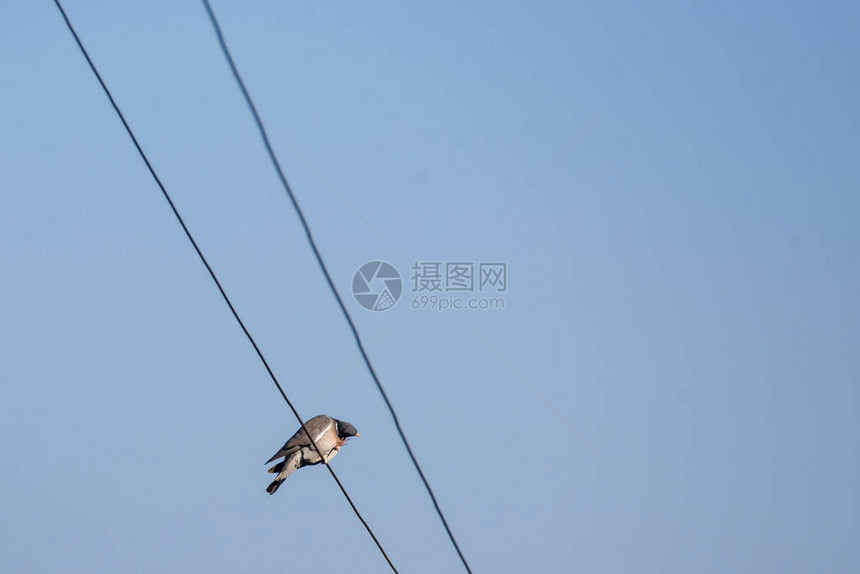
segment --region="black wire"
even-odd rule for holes
[[[299,218],[310,246],[329,286],[348,324],[365,363],[393,419],[399,434],[445,528],[448,535],[467,571],[471,574],[471,570],[450,528],[434,494],[416,458],[401,426],[395,411],[370,361],[356,327],[331,277],[313,237],[306,219],[276,157],[256,108],[236,67],[216,18],[208,0],[203,0],[203,2],[217,35],[219,43],[230,66],[232,72],[252,113],[270,158]]]
[[[341,482],[326,460],[298,412],[286,394],[256,342],[240,317],[217,277],[188,228],[163,184],[151,164],[105,83],[78,36],[59,0],[54,0],[68,28],[122,123],[149,171],[159,187],[163,195],[186,235],[242,330],[254,349],[280,393],[300,423],[302,428],[310,440],[313,447],[318,453],[355,513],[370,535],[393,571],[397,574],[397,570],[372,530],[360,513]]]
[[[279,178],[299,218],[310,246],[328,284],[347,322],[364,361],[392,417],[398,432],[443,524],[445,529],[465,568],[471,574],[471,569],[454,536],[431,488],[411,448],[392,405],[371,363],[355,325],[330,275],[310,230],[309,225],[274,152],[261,119],[235,64],[222,33],[220,26],[208,0],[202,0],[215,31],[221,48],[237,83],[252,114],[269,156],[277,172]]]

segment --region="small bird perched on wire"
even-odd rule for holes
[[[270,495],[274,494],[283,482],[296,470],[304,466],[320,464],[323,460],[313,446],[304,429],[300,428],[275,455],[270,458],[265,465],[279,458],[286,457],[281,462],[268,469],[268,473],[277,473],[276,479],[265,489]],[[318,415],[304,423],[319,450],[323,453],[326,462],[330,461],[349,438],[360,435],[352,424],[332,418],[326,415]]]

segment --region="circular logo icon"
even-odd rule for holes
[[[361,266],[356,272],[353,278],[352,289],[356,301],[363,307],[372,311],[383,311],[391,308],[396,304],[402,293],[402,280],[397,270],[389,263],[382,261],[372,261]]]

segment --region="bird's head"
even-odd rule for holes
[[[355,436],[360,436],[355,427],[351,424],[345,421],[337,421],[337,430],[339,438],[346,439]]]

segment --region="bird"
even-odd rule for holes
[[[272,483],[265,490],[271,495],[275,493],[283,482],[296,470],[304,466],[320,464],[323,460],[314,448],[305,431],[300,428],[285,444],[282,448],[264,464],[268,464],[277,459],[284,457],[284,460],[269,468],[268,472],[277,475]],[[349,438],[361,436],[353,425],[345,421],[338,420],[327,415],[321,414],[310,419],[304,424],[327,463],[334,457]]]

